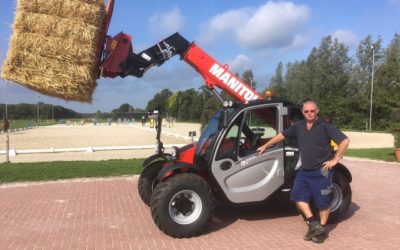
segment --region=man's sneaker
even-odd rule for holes
[[[313,227],[309,226],[307,233],[305,234],[303,238],[305,241],[309,241],[312,240],[312,239],[315,235],[315,229]]]
[[[328,236],[326,232],[315,236],[312,238],[312,242],[317,243],[323,243]]]
[[[303,239],[307,241],[313,240],[314,237],[320,235],[326,234],[326,230],[324,226],[323,226],[318,223],[317,225],[313,226],[310,225],[308,230]]]

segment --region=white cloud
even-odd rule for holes
[[[397,7],[400,7],[400,0],[389,0],[389,5]]]
[[[292,41],[291,44],[283,48],[286,51],[288,51],[303,47],[304,46],[308,43],[310,39],[308,34],[297,34]]]
[[[185,19],[180,10],[178,7],[174,7],[169,11],[161,13],[156,13],[150,18],[149,22],[149,26],[151,33],[157,37],[163,37],[170,34],[174,33],[183,29],[185,21]]]
[[[247,55],[239,54],[241,55],[237,55],[229,64],[230,68],[230,71],[235,73],[238,72],[243,72],[246,70],[251,69],[253,64],[253,60],[246,56]]]
[[[272,46],[277,47],[288,46],[286,45],[291,44],[298,30],[302,27],[309,17],[309,8],[305,6],[297,6],[292,3],[286,2],[281,2],[277,3],[273,2],[268,2],[268,3],[260,7],[255,13],[241,29],[238,34],[239,36],[239,40],[244,46],[252,48],[260,48]]]
[[[227,11],[221,14],[214,16],[207,24],[203,25],[202,33],[199,39],[200,40],[205,43],[211,43],[218,40],[235,36],[236,30],[237,28],[242,26],[249,18],[251,13],[249,8],[243,8],[245,9],[231,10]]]
[[[286,47],[293,43],[299,33],[303,28],[309,18],[310,10],[306,5],[296,5],[290,2],[276,2],[270,1],[258,8],[245,8],[234,10],[230,10],[214,17],[203,27],[203,32],[201,37],[204,41],[209,42],[218,38],[224,39],[236,39],[242,47],[257,49],[271,47]]]
[[[350,47],[354,47],[357,46],[358,41],[357,37],[352,31],[348,30],[337,30],[331,34],[332,38],[336,38],[339,42],[343,43],[348,46]]]

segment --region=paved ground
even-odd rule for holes
[[[237,208],[219,206],[214,217],[203,235],[188,239],[174,239],[163,234],[153,223],[149,209],[141,201],[137,192],[137,177],[80,180],[24,184],[0,185],[0,249],[299,249],[303,248],[328,249],[399,249],[400,241],[398,234],[400,230],[400,190],[398,186],[398,176],[400,176],[400,164],[396,164],[346,159],[342,161],[351,169],[353,176],[353,201],[346,219],[339,224],[330,226],[330,236],[323,246],[301,240],[306,228],[300,217],[280,204]]]

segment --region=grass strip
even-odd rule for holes
[[[43,181],[78,178],[103,177],[130,175],[140,174],[142,170],[142,164],[145,159],[131,159],[127,160],[88,161],[70,161],[50,162],[28,163],[4,163],[0,164],[0,183],[22,182],[33,181]],[[373,149],[348,149],[346,152],[346,156],[379,160],[392,162],[396,161],[393,148],[377,148]]]
[[[394,152],[394,148],[373,148],[371,149],[348,149],[346,152],[345,156],[363,158],[386,161],[391,162],[396,162],[396,160]]]
[[[6,163],[0,164],[0,183],[35,181],[42,181],[77,178],[100,177],[131,175],[139,174],[142,170],[142,164],[145,159],[130,159],[128,160],[118,160],[96,161],[74,161],[27,163]]]

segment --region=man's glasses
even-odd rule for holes
[[[303,113],[307,113],[306,114],[310,113],[314,113],[317,111],[315,110],[303,110]]]

